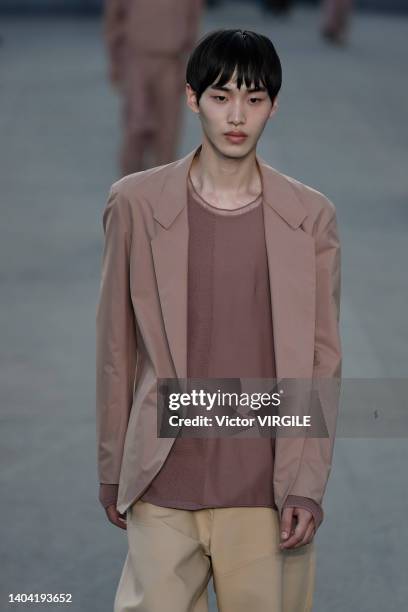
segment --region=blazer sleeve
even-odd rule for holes
[[[331,469],[339,402],[342,365],[342,350],[339,330],[341,281],[341,252],[336,211],[333,204],[327,199],[328,205],[325,209],[316,232],[315,243],[316,247],[316,309],[313,387],[318,394],[319,404],[327,431],[325,437],[306,437],[298,474],[285,505],[292,506],[302,497],[313,501],[316,530],[324,518],[322,502]]]
[[[118,486],[125,439],[133,398],[133,391],[137,357],[136,327],[130,291],[130,277],[129,260],[131,244],[131,221],[129,204],[126,198],[112,188],[103,215],[104,245],[102,259],[102,272],[96,314],[96,410],[98,474],[100,483]],[[111,494],[115,487],[109,487]]]

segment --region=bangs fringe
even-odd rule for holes
[[[229,82],[236,73],[237,88],[241,89],[243,82],[248,89],[252,86],[257,88],[262,86],[266,88],[271,98],[276,96],[281,86],[282,76],[280,60],[272,43],[267,37],[250,31],[240,30],[219,30],[205,36],[198,45],[190,58],[187,68],[187,80],[197,94],[199,98],[206,88],[214,85],[223,86]]]

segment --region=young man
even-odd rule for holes
[[[341,376],[341,349],[339,333],[340,291],[340,250],[335,207],[323,194],[275,170],[256,155],[257,143],[269,119],[276,113],[282,66],[270,39],[250,31],[223,30],[208,34],[196,47],[187,65],[187,104],[202,122],[202,144],[181,160],[122,178],[112,186],[103,216],[105,243],[97,318],[97,417],[100,500],[111,523],[127,530],[129,549],[116,594],[114,611],[201,612],[207,611],[207,584],[212,574],[220,612],[304,612],[312,610],[315,569],[314,536],[323,518],[322,501],[331,466],[337,405],[337,394],[319,387],[319,397],[329,435],[325,437],[191,438],[157,436],[157,379],[337,379]]]

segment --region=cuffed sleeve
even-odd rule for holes
[[[116,506],[118,494],[118,484],[108,484],[100,483],[99,490],[99,500],[101,504],[105,509],[111,505],[115,505]]]
[[[98,456],[98,470],[99,482],[103,484],[118,485],[126,433],[133,400],[133,392],[137,355],[136,328],[130,289],[130,269],[129,260],[131,244],[131,224],[130,205],[125,197],[111,189],[103,215],[104,243],[101,280],[96,315],[96,412]]]
[[[303,508],[309,511],[313,516],[315,528],[316,532],[322,522],[324,517],[324,513],[321,505],[315,502],[313,499],[301,496],[289,495],[286,500],[284,504],[283,509],[287,507],[296,507]]]

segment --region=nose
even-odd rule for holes
[[[243,105],[241,100],[235,99],[231,105],[229,110],[228,121],[234,125],[240,125],[245,123],[246,119]]]

